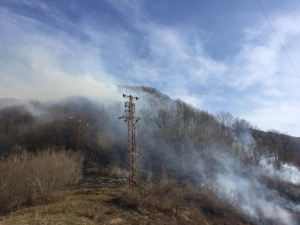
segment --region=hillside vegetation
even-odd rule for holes
[[[120,101],[98,103],[82,97],[75,97],[57,102],[26,101],[15,105],[2,107],[0,102],[0,152],[1,156],[0,169],[0,202],[3,224],[179,224],[299,224],[300,211],[299,202],[300,159],[297,139],[277,130],[262,131],[244,120],[223,112],[213,115],[179,100],[173,100],[153,88],[145,87],[119,87],[126,93],[136,93],[141,98],[136,103],[136,115],[142,118],[138,123],[137,134],[138,163],[140,178],[140,187],[134,192],[127,190],[125,183],[127,175],[126,170],[127,126],[119,117],[124,114],[124,102]],[[69,120],[70,115],[90,125],[80,129],[80,152],[75,152],[76,123]]]

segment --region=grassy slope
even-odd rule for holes
[[[61,192],[59,198],[54,202],[46,205],[36,206],[24,207],[5,216],[0,217],[0,224],[6,225],[19,224],[47,225],[66,224],[87,224],[85,225],[101,224],[105,225],[112,224],[150,224],[156,225],[159,224],[189,224],[188,211],[182,213],[181,221],[176,220],[174,216],[160,212],[156,212],[144,210],[138,210],[128,207],[128,205],[120,200],[124,192],[125,186],[124,180],[101,177],[96,177],[92,178],[88,178],[83,181],[77,186]],[[200,221],[197,224],[211,225],[220,223],[215,223],[207,216],[203,214]],[[243,224],[240,220],[237,224]]]
[[[87,224],[85,225],[99,224],[168,224],[170,219],[161,213],[155,214],[149,214],[146,212],[141,213],[121,205],[118,202],[122,194],[122,190],[124,186],[121,180],[118,180],[106,178],[95,178],[91,179],[88,179],[81,183],[78,187],[74,187],[61,193],[61,197],[56,202],[45,205],[29,207],[25,207],[14,212],[6,216],[0,217],[0,224],[6,225],[21,224],[41,224],[45,225],[56,224]]]

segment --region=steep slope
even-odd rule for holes
[[[129,204],[124,197],[128,192],[125,186],[125,180],[106,177],[91,176],[84,179],[79,186],[69,188],[60,193],[60,197],[51,203],[46,205],[24,207],[5,216],[0,217],[0,225],[11,225],[28,224],[32,225],[43,224],[84,224],[88,225],[99,224],[105,225],[114,224],[137,224],[135,225],[144,224],[152,225],[163,224],[203,224],[207,225],[228,223],[229,224],[250,224],[242,220],[238,216],[229,218],[214,218],[206,212],[202,211],[198,211],[195,219],[193,208],[189,207],[174,208],[173,211],[168,212],[150,207],[143,206],[136,208]],[[220,211],[220,214],[225,213]]]
[[[126,93],[136,92],[140,98],[136,104],[136,115],[142,118],[137,124],[137,143],[139,167],[141,182],[145,182],[150,177],[153,182],[157,184],[165,177],[178,183],[180,191],[174,195],[185,201],[184,207],[190,208],[185,204],[192,205],[204,215],[210,221],[222,219],[228,219],[222,204],[228,208],[235,205],[239,216],[233,214],[232,218],[240,218],[260,224],[298,224],[300,212],[298,197],[300,192],[299,183],[295,182],[300,175],[300,158],[297,148],[296,138],[273,130],[265,132],[253,127],[250,123],[242,119],[235,117],[228,113],[220,112],[217,116],[196,108],[180,100],[173,100],[155,89],[147,87],[123,87],[119,88]],[[3,108],[0,112],[0,148],[1,152],[8,154],[13,150],[13,146],[17,144],[25,147],[29,151],[35,152],[47,146],[65,147],[67,149],[74,149],[76,126],[68,117],[72,116],[90,124],[88,128],[81,129],[80,138],[80,149],[85,153],[84,173],[97,172],[110,169],[112,165],[125,170],[126,164],[127,125],[118,119],[124,112],[122,101],[97,103],[85,98],[73,97],[61,101],[44,103],[36,101],[30,101],[24,106]],[[164,210],[153,205],[147,196],[157,192],[146,189],[141,191],[137,197],[141,200],[137,202],[131,202],[125,199],[129,205],[139,211],[149,207],[155,210]],[[187,190],[199,190],[193,197],[183,194]],[[166,212],[178,211],[172,202]],[[211,198],[198,197],[205,192]],[[222,202],[221,206],[212,204],[212,202]],[[166,202],[170,201],[171,196],[166,195]],[[158,199],[155,195],[150,199]]]

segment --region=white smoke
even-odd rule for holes
[[[221,188],[225,197],[234,192],[237,193],[241,201],[241,208],[245,215],[246,215],[258,222],[268,220],[272,220],[276,221],[280,224],[292,225],[296,224],[293,220],[292,215],[289,213],[286,205],[287,201],[279,196],[276,190],[271,190],[261,182],[261,177],[266,171],[257,167],[245,167],[238,161],[234,159],[228,154],[222,154],[220,158],[219,163],[223,164],[223,170],[217,174],[213,184],[211,184],[215,187]]]

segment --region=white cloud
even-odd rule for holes
[[[171,25],[155,22],[156,28],[142,17],[127,4],[128,34],[125,21],[123,3],[108,1],[114,6],[113,10],[120,17],[117,23],[105,24],[106,17],[100,20],[95,18],[93,14],[85,15],[75,24],[55,8],[36,6],[49,13],[59,23],[60,27],[42,22],[28,17],[18,15],[1,7],[0,23],[4,34],[0,36],[1,62],[0,72],[1,88],[0,97],[47,98],[56,98],[76,94],[81,94],[91,96],[98,96],[101,91],[105,95],[111,96],[116,89],[114,84],[132,84],[153,86],[175,98],[180,98],[194,105],[212,112],[219,110],[228,111],[235,115],[248,120],[264,129],[274,128],[281,130],[293,132],[292,134],[300,136],[300,131],[296,126],[292,129],[290,124],[297,120],[296,116],[300,113],[298,102],[300,95],[299,85],[300,81],[281,48],[280,44],[267,23],[258,21],[255,27],[247,27],[243,33],[252,50],[264,66],[268,73],[263,68],[245,44],[240,46],[240,51],[234,57],[230,56],[223,61],[215,59],[206,52],[204,46],[209,43],[215,34],[211,32],[204,31],[194,25],[175,23]],[[298,67],[300,43],[298,42],[300,33],[298,26],[294,25],[300,21],[300,16],[282,15],[272,22],[294,63]],[[141,2],[135,2],[134,6],[148,17],[146,10]],[[267,121],[266,117],[275,122]],[[248,102],[255,107],[250,106]]]
[[[298,116],[300,112],[300,107],[298,101],[300,94],[299,86],[300,81],[295,72],[280,43],[267,22],[258,24],[255,28],[248,27],[245,32],[247,43],[242,46],[240,52],[228,67],[226,75],[226,83],[235,90],[255,107],[251,109],[240,113],[238,116],[246,119],[264,129],[269,129],[274,128],[300,137],[300,131],[295,124],[299,124]],[[281,28],[277,30],[278,36],[282,37],[282,43],[286,46],[294,46],[286,48],[289,56],[293,56],[293,60],[294,64],[298,65],[296,62],[300,60],[298,53],[300,48],[300,43],[294,37],[300,37],[299,29],[293,28],[300,17],[292,17],[288,15],[282,15],[272,23],[275,27]],[[251,50],[247,47],[250,46]]]
[[[113,77],[102,68],[101,61],[92,50],[87,51],[87,47],[66,33],[58,34],[55,36],[40,31],[38,27],[42,25],[37,21],[21,16],[14,15],[4,10],[2,10],[2,22],[5,34],[2,44],[5,45],[5,51],[1,51],[1,65],[0,72],[1,88],[0,97],[12,97],[24,99],[30,98],[44,100],[63,98],[72,95],[82,95],[90,97],[97,97],[111,98],[115,97],[117,87],[114,85],[115,81]]]

